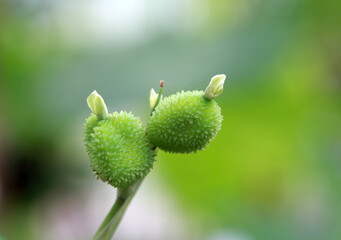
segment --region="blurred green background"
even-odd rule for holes
[[[157,89],[159,80],[165,80],[164,96],[181,90],[204,89],[213,75],[224,72],[227,76],[224,93],[216,100],[221,106],[224,117],[222,130],[205,151],[188,155],[168,154],[160,151],[153,169],[129,209],[116,235],[116,239],[139,239],[255,240],[291,239],[296,240],[341,240],[341,2],[333,0],[165,0],[0,0],[0,239],[90,239],[113,202],[116,191],[93,177],[82,141],[83,120],[91,113],[86,104],[86,96],[95,89],[105,98],[109,111],[130,110],[147,124],[149,112],[149,91],[152,87]]]

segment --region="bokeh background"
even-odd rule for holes
[[[224,93],[217,99],[224,116],[223,129],[205,151],[187,155],[168,154],[160,151],[153,169],[144,182],[115,235],[116,239],[138,240],[281,240],[341,240],[341,2],[332,0],[74,0],[0,0],[0,239],[9,240],[52,239],[90,239],[114,201],[116,190],[94,178],[82,141],[83,120],[91,113],[86,104],[86,96],[95,89],[105,98],[110,111],[130,110],[147,124],[149,112],[149,91],[152,87],[157,89],[159,80],[165,80],[164,96],[181,90],[204,89],[213,75],[224,72],[227,76]]]

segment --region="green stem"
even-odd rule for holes
[[[112,237],[120,222],[130,202],[137,191],[143,180],[142,178],[135,183],[126,188],[124,188],[118,189],[117,193],[117,197],[115,203],[102,223],[93,238],[95,240],[108,240],[112,239]]]
[[[151,114],[154,112],[157,106],[161,100],[162,96],[163,89],[164,83],[164,81],[160,81],[160,88],[156,102],[152,110],[151,109]]]

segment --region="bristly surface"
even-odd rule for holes
[[[148,174],[153,165],[155,153],[151,150],[151,146],[145,135],[145,131],[139,118],[133,116],[133,114],[122,111],[120,113],[116,112],[107,116],[104,120],[98,121],[97,117],[93,114],[87,119],[84,128],[85,145],[89,156],[92,168],[97,177],[115,187],[120,188],[126,187],[130,185]]]
[[[147,136],[152,144],[167,152],[178,153],[189,153],[204,149],[210,141],[214,139],[218,132],[221,128],[221,124],[223,119],[220,108],[214,100],[207,100],[204,96],[204,91],[191,91],[183,92],[178,93],[165,98],[159,104],[156,108],[151,117],[147,129]]]

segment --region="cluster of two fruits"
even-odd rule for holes
[[[148,174],[154,163],[155,151],[152,150],[157,147],[167,152],[178,153],[189,153],[204,149],[208,144],[216,135],[221,127],[222,117],[220,108],[213,98],[217,96],[222,92],[225,75],[216,75],[211,81],[205,92],[203,91],[191,91],[178,93],[165,98],[156,102],[156,98],[151,98],[151,106],[153,111],[146,129],[145,130],[140,120],[132,114],[122,111],[109,114],[102,98],[95,92],[90,95],[88,99],[88,104],[93,113],[86,121],[84,128],[85,142],[86,147],[90,160],[92,168],[98,178],[110,184],[115,187],[122,188],[127,187]],[[162,99],[160,95],[158,100]]]

